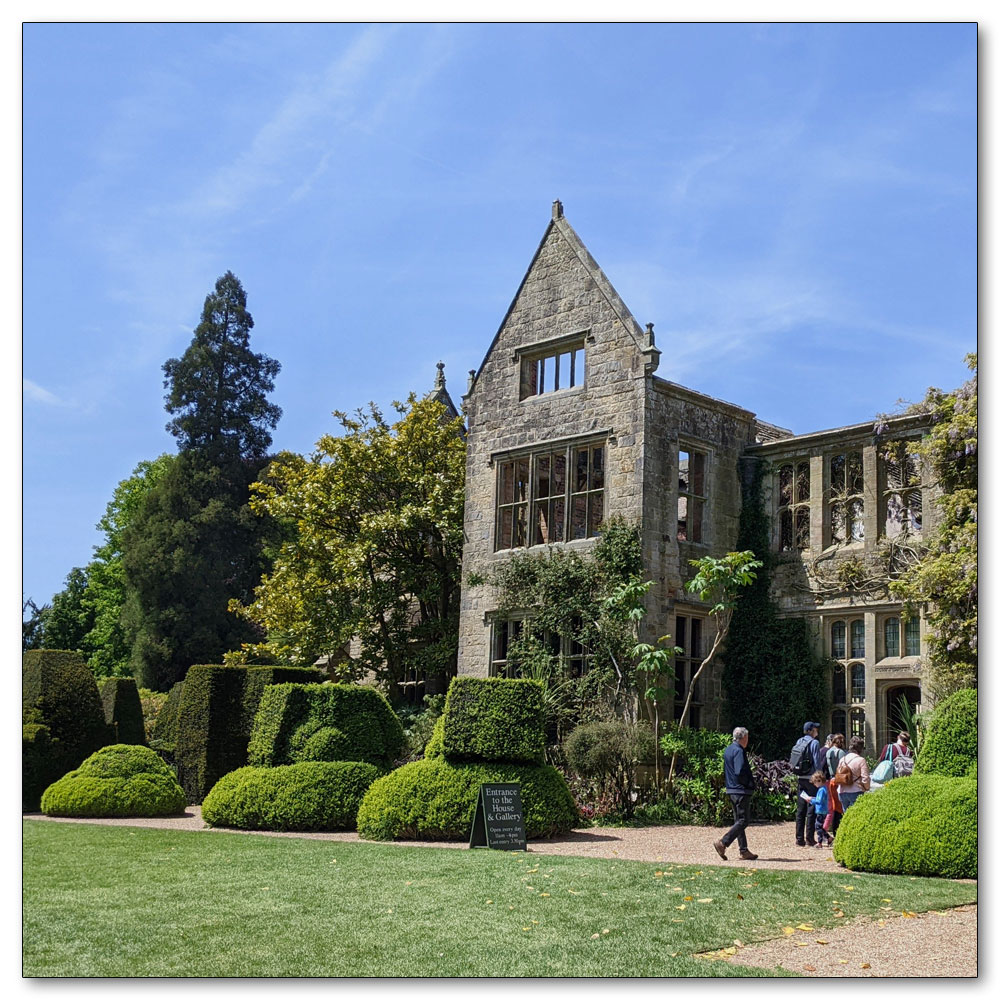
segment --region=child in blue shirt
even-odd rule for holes
[[[811,777],[812,784],[817,788],[817,792],[809,801],[813,804],[816,820],[815,827],[816,847],[832,846],[833,836],[824,827],[829,809],[829,796],[827,786],[827,780],[822,771],[816,771]]]

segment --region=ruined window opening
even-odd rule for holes
[[[807,460],[783,464],[778,471],[778,485],[779,551],[803,550],[809,548],[810,530],[810,468]]]
[[[598,533],[604,518],[606,444],[600,443],[539,452],[498,463],[498,482],[495,547],[496,551],[593,537]]]
[[[704,619],[686,615],[676,615],[675,643],[682,651],[674,660],[675,673],[674,684],[674,721],[680,720],[691,679],[701,664],[703,656],[703,629]],[[702,684],[700,678],[695,684],[687,723],[690,728],[700,728],[703,699]]]
[[[557,351],[522,359],[521,379],[522,383],[521,398],[553,392],[578,386],[584,384],[585,376],[585,349],[581,340],[578,344],[570,344]]]
[[[532,634],[531,618],[515,618],[493,623],[491,646],[490,676],[512,678],[522,677],[522,665],[511,647],[529,635],[539,640],[544,650],[560,667],[563,674],[577,679],[589,670],[591,657],[590,649],[572,636],[563,636],[548,629],[539,634]],[[583,625],[581,619],[574,619],[572,626],[575,635]]]
[[[831,728],[833,733],[846,734],[847,726],[847,711],[842,709],[838,709],[832,712],[832,724]]]
[[[883,495],[884,501],[884,535],[890,539],[900,539],[922,531],[923,523],[922,505],[921,460],[912,443],[893,441],[884,445],[880,452],[880,456],[884,481]]]
[[[865,665],[862,663],[853,663],[850,668],[851,678],[851,700],[853,703],[864,702],[865,698]]]
[[[697,543],[703,543],[704,512],[707,495],[706,490],[706,477],[707,459],[705,453],[682,448],[678,451],[678,488],[676,540]]]
[[[856,737],[865,738],[865,709],[855,708],[850,711],[850,737]]]
[[[830,544],[844,544],[864,541],[864,479],[862,454],[859,450],[831,456],[829,468],[830,474]]]

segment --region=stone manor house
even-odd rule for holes
[[[885,589],[844,590],[844,568],[878,565],[877,552],[933,526],[934,506],[918,460],[908,445],[920,439],[924,417],[895,416],[877,438],[871,422],[798,435],[765,422],[746,409],[660,378],[652,324],[640,326],[564,216],[557,200],[540,245],[463,400],[468,444],[463,575],[484,574],[513,551],[555,545],[586,551],[593,545],[603,519],[617,513],[640,525],[646,578],[655,582],[648,596],[647,634],[668,635],[685,651],[677,658],[677,716],[690,678],[712,640],[707,609],[683,589],[693,572],[687,560],[736,549],[741,502],[741,479],[754,459],[765,463],[765,499],[777,561],[771,593],[782,614],[807,619],[817,650],[831,660],[832,709],[823,730],[864,736],[869,747],[885,743],[899,697],[920,704],[924,623],[904,619]],[[508,642],[522,627],[520,619],[499,620],[488,587],[463,585],[458,660],[459,675],[506,675]],[[714,727],[720,723],[721,665],[699,680],[690,724]],[[586,669],[586,651],[558,638],[570,669]],[[436,395],[451,406],[440,372]]]

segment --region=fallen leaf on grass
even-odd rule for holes
[[[541,893],[540,896],[540,898],[550,897],[550,893]]]
[[[696,901],[701,904],[705,904],[712,903],[713,899],[710,897],[706,898],[700,898]]]
[[[682,911],[686,909],[686,904],[682,904],[675,906],[675,909],[679,910],[683,910]]]
[[[493,900],[492,899],[488,899],[487,901],[486,899],[486,904],[489,905],[493,904]]]
[[[743,900],[744,899],[743,895],[739,894],[738,893],[736,898],[739,900]]]
[[[794,934],[795,928],[788,926],[783,926],[782,929],[783,932],[786,936]]]
[[[883,898],[882,897],[881,902],[886,903],[891,903],[892,901],[891,899],[887,898]]]
[[[903,910],[901,915],[905,918],[912,918],[916,916],[915,912]]]
[[[610,933],[610,929],[606,928],[602,930],[601,934],[606,935]]]
[[[741,948],[744,947],[743,942],[738,939],[734,939],[733,943],[737,948]]]
[[[805,931],[810,931],[814,929],[812,926],[804,923],[797,925],[797,929]]]
[[[684,901],[692,901],[693,897],[689,895],[683,897]]]
[[[599,933],[595,933],[591,935],[591,939],[597,939],[601,936],[600,935]]]

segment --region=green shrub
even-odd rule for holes
[[[102,680],[99,689],[106,721],[113,731],[115,742],[119,744],[146,744],[142,705],[134,678],[109,677]]]
[[[354,829],[359,805],[372,782],[384,772],[370,763],[347,761],[332,762],[316,761],[273,767],[243,767],[222,777],[205,798],[202,808],[202,818],[211,825],[241,829],[283,831],[320,831]]]
[[[22,724],[46,726],[50,734],[47,741],[35,730],[29,740],[31,748],[22,765],[31,769],[31,776],[23,771],[23,807],[28,810],[38,809],[38,797],[28,794],[33,790],[41,791],[47,784],[79,765],[88,755],[111,741],[111,733],[105,720],[103,707],[94,677],[83,658],[76,652],[43,649],[24,652],[22,662]]]
[[[432,757],[406,764],[375,782],[362,801],[357,818],[358,833],[362,838],[374,840],[410,839],[464,839],[469,837],[480,784],[488,782],[516,782],[520,784],[527,838],[550,836],[570,830],[578,820],[575,804],[563,778],[554,767],[542,765],[520,765],[509,763],[454,763],[442,757]]]
[[[844,814],[834,841],[833,857],[849,868],[880,873],[955,878],[978,878],[977,783],[973,778],[957,778],[930,774],[895,779],[876,792],[862,795]]]
[[[46,726],[35,722],[22,725],[22,808],[26,811],[37,811],[42,793],[54,778],[52,760],[57,755],[51,744],[51,730]]]
[[[443,714],[436,721],[430,738],[425,746],[424,753],[424,758],[434,758],[443,756],[443,738],[445,721]]]
[[[194,665],[188,671],[181,694],[177,722],[176,757],[180,779],[190,802],[199,802],[220,777],[246,764],[251,722],[263,694],[273,682],[313,680],[320,674],[313,669],[275,666],[215,665]]]
[[[651,727],[644,723],[630,723],[623,720],[583,723],[571,732],[564,745],[568,763],[577,776],[597,781],[602,796],[610,800],[613,808],[627,818],[631,818],[634,806],[632,792],[636,782],[637,766],[653,761],[655,748]]]
[[[271,686],[264,690],[250,736],[248,752],[249,764],[256,766],[276,766],[312,760],[365,761],[387,769],[402,753],[405,741],[401,725],[383,695],[372,687],[341,684],[302,684],[284,683]]]
[[[925,774],[939,774],[955,777],[965,776],[978,760],[978,701],[976,689],[963,689],[950,696],[934,708],[914,764],[914,775]]]
[[[166,695],[166,699],[156,716],[152,736],[158,742],[166,746],[172,751],[175,747],[177,739],[178,721],[180,703],[183,687],[183,680],[174,684]]]
[[[144,732],[147,744],[155,737],[156,722],[162,709],[168,700],[168,692],[157,692],[147,688],[137,688],[143,717]]]
[[[115,744],[104,748],[91,755],[77,768],[48,787],[41,797],[41,809],[46,815],[76,817],[121,817],[170,815],[183,812],[185,804],[184,794],[173,772],[154,751],[144,746],[128,744]]]
[[[546,717],[541,683],[530,680],[460,677],[452,680],[447,693],[444,712],[443,753],[450,761],[501,761],[539,764],[544,762]]]

